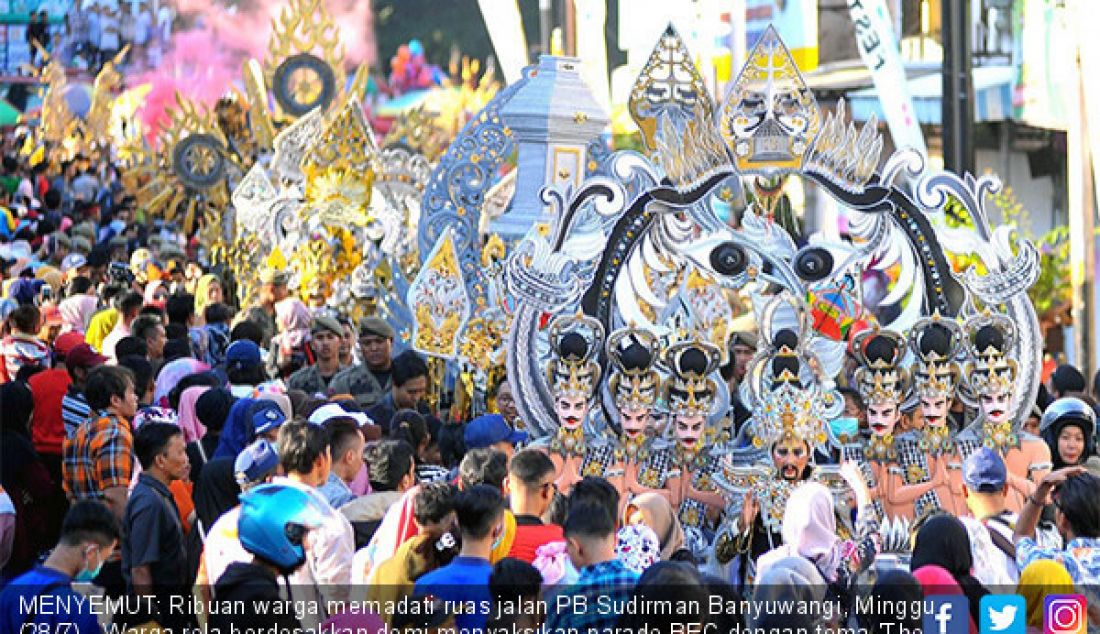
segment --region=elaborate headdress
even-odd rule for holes
[[[1008,357],[1014,353],[1016,340],[1016,328],[1012,321],[1005,315],[993,313],[987,311],[972,318],[966,322],[967,343],[970,360],[966,365],[967,382],[974,394],[1001,394],[1011,392],[1017,376],[1017,362]]]
[[[665,355],[665,361],[670,373],[665,385],[665,398],[672,416],[679,417],[710,416],[718,393],[718,387],[715,381],[708,377],[719,368],[721,360],[721,352],[715,345],[699,340],[685,340],[669,346]]]
[[[852,339],[852,350],[861,367],[856,370],[854,377],[857,389],[865,403],[899,403],[906,398],[909,385],[908,374],[905,370],[898,367],[905,350],[905,340],[900,334],[887,330],[871,329],[860,332]]]
[[[755,411],[754,444],[758,447],[769,447],[788,437],[799,439],[812,445],[824,443],[827,439],[824,420],[826,416],[826,410],[820,389],[814,381],[804,386],[801,377],[800,340],[793,331],[785,329],[778,332],[770,345],[769,366],[766,371],[769,386],[759,397],[758,406]]]
[[[612,364],[612,372],[609,379],[609,387],[616,406],[620,411],[652,408],[657,398],[657,392],[660,381],[658,374],[653,368],[657,355],[657,337],[649,331],[633,327],[627,327],[614,331],[608,339],[607,352]]]
[[[941,397],[950,399],[954,396],[961,374],[959,366],[955,359],[963,338],[962,329],[955,320],[941,317],[938,312],[929,317],[918,320],[910,331],[908,339],[909,346],[916,358],[912,371],[915,390],[920,397],[932,398]]]
[[[591,398],[599,381],[601,370],[594,357],[603,343],[604,333],[602,325],[595,319],[585,315],[579,314],[575,316],[564,316],[556,319],[549,325],[549,339],[554,355],[547,368],[547,379],[552,392],[557,396],[563,396]]]

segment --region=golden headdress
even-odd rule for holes
[[[1015,325],[1007,316],[986,311],[968,320],[965,325],[970,360],[966,365],[967,382],[975,395],[988,394],[1002,394],[1011,392],[1017,376],[1017,362],[1009,357],[1014,351],[1017,337]]]
[[[554,355],[547,368],[547,379],[552,393],[556,396],[591,398],[598,384],[602,369],[594,358],[604,340],[604,329],[597,319],[581,314],[574,316],[564,316],[556,318],[549,326],[549,339]]]
[[[658,373],[653,368],[657,355],[657,337],[649,331],[633,327],[626,327],[615,331],[610,335],[607,345],[607,353],[612,363],[612,372],[609,379],[609,387],[618,411],[625,411],[652,408],[657,398],[657,392],[660,381]]]
[[[898,403],[906,399],[909,385],[908,374],[904,369],[897,367],[905,351],[905,340],[902,335],[889,330],[869,329],[859,333],[852,339],[852,351],[860,365],[854,376],[856,386],[865,404]]]
[[[955,359],[963,338],[962,329],[954,319],[944,318],[936,313],[931,316],[917,321],[910,330],[908,340],[909,345],[916,358],[912,371],[912,376],[915,390],[920,397],[929,398],[943,397],[949,400],[953,398],[962,372]]]
[[[665,384],[665,399],[672,416],[686,418],[697,416],[710,417],[718,391],[717,383],[709,377],[717,370],[721,361],[721,351],[711,343],[699,340],[684,340],[669,346],[665,355],[665,362],[669,370],[669,376]]]
[[[754,415],[754,445],[758,447],[769,447],[786,438],[793,438],[804,441],[812,446],[826,442],[825,423],[827,412],[826,398],[816,381],[810,381],[808,385],[803,385],[802,372],[801,344],[798,335],[788,329],[778,331],[770,345],[770,351],[766,350],[757,358],[769,361],[770,388],[757,395],[757,405]]]

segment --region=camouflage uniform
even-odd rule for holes
[[[365,364],[352,366],[338,372],[329,384],[329,389],[332,394],[351,394],[361,407],[367,408],[381,400],[390,388],[390,380],[384,385],[380,384],[378,380]]]
[[[287,382],[287,389],[290,390],[296,389],[301,390],[311,395],[319,393],[327,396],[329,391],[328,382],[325,381],[316,365],[312,365],[300,369],[290,376]]]

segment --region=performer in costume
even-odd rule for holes
[[[656,492],[669,499],[671,492],[665,488],[668,477],[679,474],[673,470],[673,445],[667,439],[656,437],[652,412],[657,399],[660,378],[654,367],[658,355],[656,335],[646,330],[627,327],[613,332],[608,339],[607,353],[612,365],[608,385],[621,430],[617,435],[606,429],[604,435],[592,442],[583,469],[584,474],[597,469],[620,491],[621,505],[624,509],[631,498],[646,492]]]
[[[685,531],[689,548],[698,556],[707,551],[717,523],[711,519],[726,507],[725,498],[715,489],[714,476],[719,469],[722,452],[729,441],[729,431],[710,424],[709,418],[714,414],[718,385],[711,376],[717,369],[721,360],[721,352],[713,345],[704,341],[688,340],[671,345],[666,351],[665,363],[669,370],[665,388],[665,398],[670,414],[669,426],[675,438],[673,470],[678,472],[667,479],[671,504],[676,508]]]
[[[965,500],[956,499],[952,492],[954,481],[961,492],[961,461],[949,423],[950,409],[955,398],[961,371],[955,359],[959,353],[963,336],[962,329],[955,320],[942,317],[937,313],[930,317],[918,320],[910,331],[908,341],[910,348],[916,359],[912,369],[913,382],[924,424],[923,429],[909,431],[899,438],[899,460],[904,473],[923,471],[922,481],[932,482],[932,474],[942,472],[946,477],[938,480],[930,494],[922,495],[917,502],[916,513],[920,515],[927,513],[930,508],[941,508],[957,516],[966,514]]]
[[[754,415],[752,421],[753,446],[769,452],[773,464],[763,467],[758,464],[737,467],[729,464],[719,479],[720,486],[729,494],[743,496],[740,514],[729,514],[716,545],[717,560],[721,565],[739,558],[737,580],[743,588],[753,584],[754,563],[759,556],[783,543],[781,531],[786,504],[791,491],[800,483],[812,478],[814,469],[811,463],[812,447],[826,442],[825,423],[827,398],[816,380],[803,381],[803,347],[793,330],[784,329],[776,333],[773,341],[760,351],[750,364],[750,377],[762,373],[757,394],[753,394],[755,381],[748,384]]]
[[[968,320],[965,325],[970,360],[967,364],[965,375],[968,386],[978,403],[979,417],[957,436],[961,459],[965,460],[978,446],[985,446],[999,452],[1004,459],[1008,473],[1009,492],[1007,502],[1008,510],[1020,512],[1027,497],[1033,493],[1037,483],[1051,470],[1051,458],[1048,446],[1039,438],[1022,430],[1022,422],[1009,419],[1009,412],[1013,410],[1016,397],[1014,393],[1017,374],[1017,363],[1010,356],[1014,350],[1017,338],[1014,324],[1007,316],[986,311]],[[961,488],[952,487],[957,499],[962,495]]]
[[[946,474],[940,470],[930,471],[927,464],[912,464],[907,470],[901,467],[900,453],[906,445],[896,439],[895,430],[901,415],[901,403],[905,401],[909,383],[906,371],[898,366],[905,349],[904,338],[893,331],[870,329],[859,333],[852,339],[852,348],[859,365],[854,377],[857,388],[867,408],[867,418],[872,434],[861,455],[867,466],[870,493],[874,502],[879,502],[886,518],[905,517],[913,520],[915,513],[915,502],[938,485],[946,484]]]
[[[583,478],[585,459],[588,448],[584,427],[601,373],[600,368],[594,357],[603,341],[604,332],[600,322],[583,315],[558,317],[549,326],[549,337],[554,356],[547,367],[547,377],[554,399],[554,407],[558,420],[557,432],[536,445],[547,449],[555,465],[557,476],[555,483],[562,494],[568,494],[574,484]]]

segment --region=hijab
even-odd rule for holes
[[[836,522],[833,495],[825,486],[817,482],[807,481],[795,488],[788,497],[782,528],[783,545],[762,555],[758,561],[757,567],[761,577],[781,559],[795,556],[804,558],[813,563],[824,578],[830,582],[836,581],[841,560],[841,555],[837,546],[841,541],[836,534]]]
[[[1052,560],[1036,560],[1022,570],[1016,592],[1025,598],[1027,605],[1027,625],[1032,627],[1039,628],[1043,627],[1044,597],[1050,594],[1074,594],[1074,586],[1072,578],[1062,563]]]
[[[216,450],[212,458],[219,458],[223,457],[234,458],[250,443],[254,434],[254,428],[250,415],[252,406],[258,401],[248,398],[237,399],[230,409]]]
[[[937,566],[947,571],[969,600],[972,617],[975,623],[980,622],[979,607],[981,597],[990,593],[972,575],[973,559],[968,532],[960,520],[950,514],[940,514],[932,517],[924,523],[917,534],[910,565],[910,569],[914,571],[926,566]]]
[[[660,550],[658,537],[650,527],[644,524],[629,524],[622,527],[617,534],[615,550],[615,557],[629,569],[639,574],[643,572],[660,559]]]
[[[753,597],[754,602],[763,602],[776,601],[809,604],[819,603],[825,599],[826,584],[817,567],[807,559],[797,556],[779,558],[764,572],[759,575]],[[760,616],[761,620],[768,611],[762,611]]]
[[[2,413],[0,417],[0,429],[2,436],[0,443],[0,457],[3,461],[0,465],[0,485],[9,490],[15,489],[14,482],[18,480],[24,467],[39,458],[31,443],[30,430],[30,422],[34,407],[33,393],[25,383],[18,381],[10,381],[0,385],[0,406]]]
[[[898,605],[904,604],[911,605],[922,600],[924,595],[921,584],[916,577],[904,570],[894,569],[879,573],[870,594],[878,599]],[[883,626],[888,623],[895,627],[898,622],[913,631],[921,627],[921,616],[919,612],[907,611],[904,621],[895,615],[872,610],[867,613],[858,614],[860,625],[871,634],[885,634],[891,630]]]
[[[58,306],[63,321],[62,332],[75,332],[84,333],[90,321],[98,306],[98,300],[96,296],[85,294],[79,294],[62,300]]]
[[[196,284],[194,295],[195,299],[195,314],[202,316],[206,307],[208,306],[208,296],[210,287],[214,284],[221,286],[221,282],[218,276],[211,274],[206,274],[201,276]]]
[[[286,357],[290,355],[310,340],[311,332],[312,315],[304,303],[294,298],[287,298],[275,304],[276,321],[280,332],[278,336],[279,346],[279,352]]]
[[[194,404],[194,409],[197,420],[209,433],[221,434],[235,400],[229,390],[224,388],[212,388],[201,393],[197,398]]]
[[[179,424],[184,436],[184,440],[187,444],[201,439],[206,434],[206,428],[199,419],[196,412],[196,404],[200,396],[212,388],[205,386],[194,386],[186,389],[180,394],[179,405]]]
[[[670,503],[665,497],[655,492],[646,492],[630,500],[624,511],[623,524],[629,524],[629,516],[633,514],[630,508],[635,507],[643,516],[646,525],[650,527],[658,537],[660,545],[660,560],[670,560],[675,552],[683,548],[685,539],[683,528]]]

